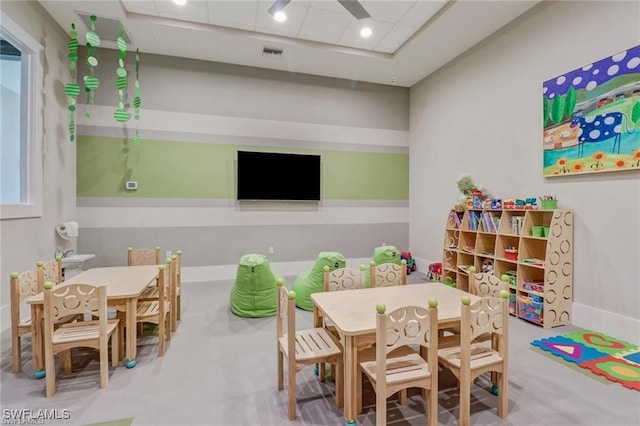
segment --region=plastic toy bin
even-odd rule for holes
[[[505,249],[505,258],[510,260],[517,261],[518,251],[517,249]]]
[[[525,296],[518,296],[518,317],[537,324],[543,324],[543,302],[541,297],[533,295]]]

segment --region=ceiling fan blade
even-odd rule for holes
[[[268,10],[269,14],[273,15],[277,12],[280,11],[285,8],[290,1],[291,0],[275,0],[275,1]]]
[[[338,0],[338,2],[358,20],[367,18],[371,17],[361,4],[356,0]]]

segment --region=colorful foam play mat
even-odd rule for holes
[[[627,388],[640,391],[640,346],[591,330],[582,330],[563,335],[533,341],[531,344],[566,361],[577,365],[612,382],[618,383]]]

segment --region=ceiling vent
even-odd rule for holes
[[[268,47],[265,46],[262,52],[262,56],[274,57],[278,57],[282,56],[283,53],[283,49],[278,48]]]
[[[103,40],[116,42],[121,32],[121,27],[125,26],[120,21],[116,19],[97,16],[97,20],[95,22],[95,31],[99,36]],[[88,31],[91,29],[91,14],[75,11],[85,25]],[[131,39],[127,33],[125,27],[124,35],[124,39],[128,45],[132,43]]]

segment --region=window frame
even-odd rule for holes
[[[0,203],[0,219],[14,219],[19,218],[42,217],[43,160],[42,155],[42,106],[43,72],[41,60],[42,46],[30,35],[5,14],[0,11],[0,31],[5,39],[22,52],[21,97],[27,104],[25,109],[26,121],[24,135],[20,134],[25,148],[25,162],[24,166],[25,186],[25,201],[20,203]]]

